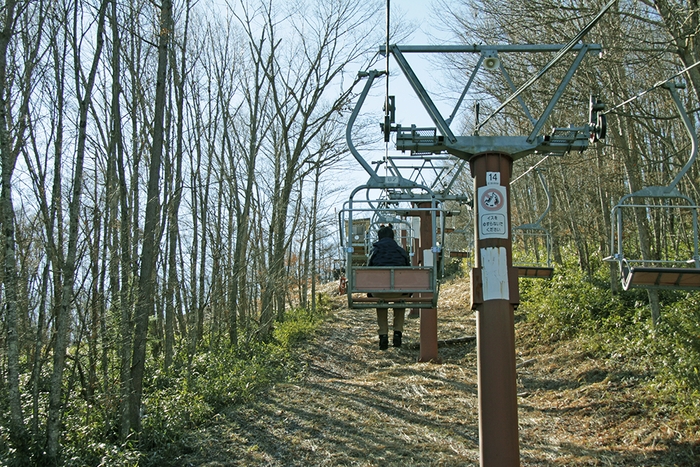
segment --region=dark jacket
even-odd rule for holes
[[[408,253],[393,239],[389,237],[379,239],[373,246],[372,251],[368,261],[368,266],[410,266],[410,259]]]

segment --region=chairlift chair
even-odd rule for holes
[[[423,264],[415,266],[366,266],[371,246],[376,237],[380,220],[394,220],[398,232],[405,232],[405,240],[410,252],[415,232],[408,219],[419,214],[430,215],[434,226],[440,215],[441,208],[434,197],[430,200],[430,207],[419,208],[401,203],[387,203],[380,199],[370,199],[363,201],[353,200],[354,195],[361,190],[372,190],[367,186],[362,186],[355,189],[349,200],[339,213],[339,220],[343,246],[346,252],[346,265],[348,306],[352,309],[379,308],[392,308],[398,305],[407,308],[437,308],[440,265],[439,257],[441,250],[437,235],[437,229],[433,228],[430,251],[421,252],[426,260]],[[364,261],[360,262],[355,254],[355,248],[351,234],[354,223],[354,218],[370,216],[373,220],[368,223],[367,242],[363,244],[365,251]]]
[[[446,256],[457,259],[466,259],[468,267],[471,268],[473,263],[473,244],[474,246],[473,229],[473,218],[470,218],[463,227],[456,227],[453,221],[452,229],[446,229],[447,239],[445,243]]]
[[[684,125],[691,139],[691,156],[669,186],[650,186],[633,193],[623,196],[611,211],[611,222],[612,228],[610,246],[612,254],[604,260],[618,263],[623,290],[635,288],[658,289],[681,289],[696,290],[700,289],[700,257],[698,253],[698,207],[691,198],[680,193],[677,188],[678,183],[693,164],[697,154],[697,135],[676,90],[680,85],[667,82],[664,87],[669,90]],[[668,219],[672,218],[676,224],[687,227],[685,252],[678,249],[674,255],[661,259],[650,259],[640,252],[633,252],[631,246],[632,240],[626,238],[626,225],[634,221],[635,209],[643,211],[643,215],[648,219],[663,215]],[[660,256],[662,252],[655,252]]]
[[[551,235],[548,230],[542,227],[541,223],[551,208],[551,196],[548,189],[541,169],[535,168],[538,177],[547,197],[547,206],[535,222],[520,225],[512,229],[512,233],[514,240],[513,266],[518,268],[518,276],[524,278],[544,278],[548,279],[552,277],[554,269],[552,265],[551,254]],[[523,250],[519,252],[515,251],[515,239],[517,238],[522,242]]]

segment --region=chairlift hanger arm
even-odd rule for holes
[[[401,52],[400,48],[396,45],[391,45],[390,49],[396,61],[429,115],[443,136],[451,143],[456,142],[456,138],[450,128],[448,123],[445,121],[406,59]]]
[[[697,155],[697,148],[698,144],[697,139],[697,135],[694,129],[693,124],[684,108],[684,106],[679,97],[676,88],[681,87],[671,82],[669,82],[662,86],[668,89],[678,110],[684,125],[691,139],[691,154],[689,159],[681,170],[676,176],[669,187],[669,190],[673,190],[677,186],[681,179],[694,163]]]
[[[669,90],[670,93],[684,126],[691,140],[691,146],[690,157],[686,163],[674,178],[669,186],[647,186],[636,192],[628,194],[622,197],[618,203],[619,206],[626,204],[628,200],[636,198],[680,198],[687,199],[690,204],[694,204],[692,200],[678,191],[677,186],[683,177],[694,163],[697,156],[698,141],[696,132],[692,123],[676,90],[677,88],[681,88],[684,86],[670,82],[665,82],[661,86]]]
[[[358,151],[352,141],[352,129],[362,107],[376,78],[386,74],[386,71],[370,70],[371,71],[358,73],[360,78],[368,78],[364,88],[363,89],[348,120],[346,131],[346,142],[351,153],[368,174],[370,177],[368,184],[376,188],[382,188],[391,187],[406,190],[421,189],[422,185],[411,181],[403,177],[396,167],[388,167],[392,173],[391,176],[382,176],[378,175],[379,163],[376,168],[372,167]]]
[[[366,76],[368,79],[349,118],[346,128],[346,140],[349,149],[355,158],[370,176],[370,181],[376,184],[380,183],[380,179],[377,173],[365,160],[357,150],[352,141],[352,129],[364,102],[370,90],[375,79],[380,76],[387,73],[385,71],[371,70],[368,72],[364,72],[360,73],[360,77]]]

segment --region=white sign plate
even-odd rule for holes
[[[508,237],[507,203],[506,192],[506,187],[498,185],[486,185],[478,188],[479,212],[479,239],[498,238],[507,239]]]
[[[481,248],[482,279],[483,297],[484,301],[498,299],[509,300],[509,291],[507,261],[506,249],[502,247],[496,248]]]

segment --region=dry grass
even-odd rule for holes
[[[297,383],[278,385],[255,404],[232,408],[192,437],[194,452],[181,459],[182,465],[227,466],[478,466],[478,414],[475,343],[439,348],[443,364],[417,363],[418,351],[409,349],[418,339],[418,320],[407,320],[404,348],[378,351],[374,312],[346,310],[340,298],[322,331],[301,350],[307,369]],[[623,367],[612,367],[592,359],[574,342],[553,346],[538,343],[526,324],[517,323],[518,374],[521,461],[523,466],[700,466],[700,433],[654,407],[650,395],[640,383],[645,377]],[[475,335],[474,315],[468,308],[468,282],[456,282],[443,285],[439,312],[440,340]]]

